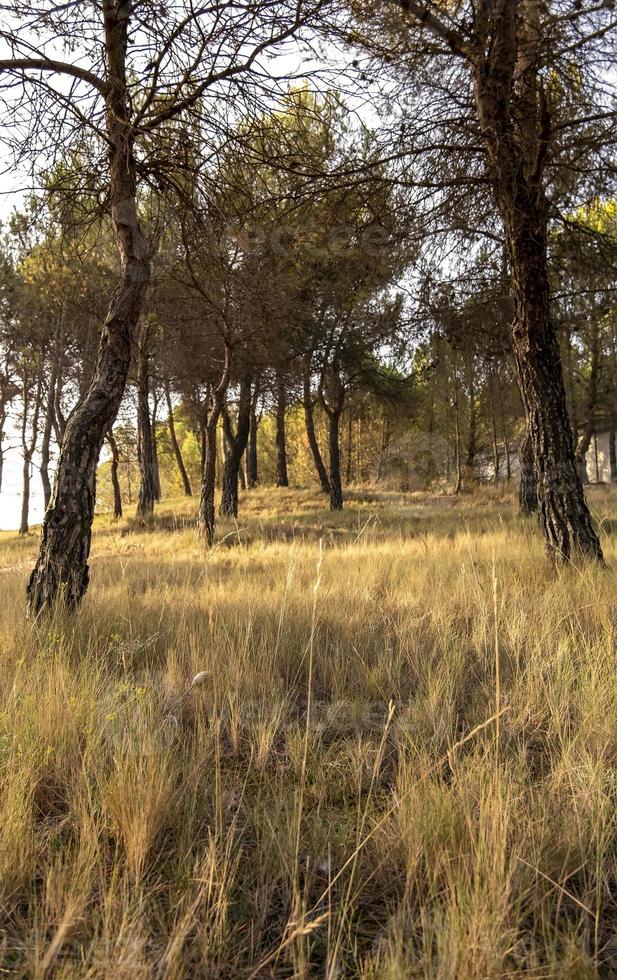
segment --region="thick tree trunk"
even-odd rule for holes
[[[183,459],[175,428],[173,413],[173,407],[169,382],[165,381],[165,395],[168,414],[168,426],[173,452],[183,485],[184,493],[187,496],[192,496],[192,491],[188,474]]]
[[[519,491],[519,506],[522,513],[528,515],[537,512],[538,508],[537,490],[534,463],[533,448],[530,430],[526,429],[519,451],[520,476]]]
[[[336,409],[330,413],[328,418],[329,456],[330,470],[329,475],[330,495],[330,510],[335,511],[343,510],[343,500],[340,459],[340,423],[341,411]]]
[[[251,380],[250,375],[246,375],[241,379],[236,434],[233,433],[228,417],[225,421],[229,445],[223,471],[222,492],[220,511],[221,516],[232,517],[238,517],[238,480],[240,464],[247,445],[250,426],[251,388]]]
[[[310,367],[305,370],[303,381],[303,405],[306,431],[309,444],[322,491],[329,496],[330,492],[330,483],[327,471],[322,458],[316,435],[314,421],[314,408],[311,390],[310,379]]]
[[[152,516],[156,497],[156,478],[155,474],[153,436],[149,403],[149,330],[148,325],[143,325],[141,331],[137,354],[137,424],[138,434],[137,451],[140,476],[140,483],[137,510],[137,518],[146,519]]]
[[[122,499],[121,491],[118,473],[120,461],[118,447],[111,427],[109,428],[107,439],[112,453],[111,468],[110,472],[113,491],[114,503],[114,519],[118,520],[123,516]]]
[[[577,550],[589,557],[602,560],[602,552],[585,499],[581,481],[577,471],[557,341],[549,310],[549,291],[547,270],[545,222],[521,221],[520,210],[509,223],[509,235],[516,307],[513,340],[520,390],[528,421],[534,458],[540,519],[552,557],[568,562]]]
[[[127,8],[104,0],[103,9],[107,71],[106,116],[109,149],[111,213],[121,257],[121,278],[112,301],[102,332],[94,375],[88,391],[69,419],[63,439],[52,498],[44,520],[39,556],[28,585],[28,600],[31,613],[36,615],[60,598],[70,608],[76,608],[86,591],[89,577],[88,561],[94,512],[97,463],[105,434],[116,416],[125,388],[129,369],[132,339],[141,310],[150,275],[149,254],[139,226],[136,203],[136,176],[125,66],[128,25]]]
[[[584,496],[583,489],[577,470],[565,395],[562,368],[554,326],[551,320],[547,254],[547,206],[544,170],[551,130],[548,102],[539,73],[542,32],[540,3],[500,4],[495,10],[494,40],[485,54],[470,57],[474,80],[476,105],[497,204],[503,221],[514,297],[513,345],[518,381],[533,448],[540,519],[549,552],[555,558],[568,562],[575,552],[602,561],[602,552]]]
[[[285,384],[283,378],[279,376],[277,386],[276,421],[277,476],[277,487],[289,487],[287,465],[286,432],[285,423],[285,416],[287,404]]]

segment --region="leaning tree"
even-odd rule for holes
[[[260,0],[234,5],[178,3],[161,7],[146,0],[104,0],[98,5],[44,3],[14,3],[4,6],[0,42],[0,87],[7,142],[19,163],[27,152],[35,170],[63,152],[68,141],[79,140],[88,147],[110,211],[120,258],[118,281],[101,334],[93,381],[68,421],[61,448],[52,498],[45,516],[39,555],[28,586],[29,611],[35,615],[59,598],[74,609],[87,589],[97,463],[101,447],[124,394],[134,337],[150,277],[152,247],[141,226],[138,203],[140,183],[146,179],[161,192],[171,170],[175,187],[183,165],[191,161],[185,150],[185,127],[192,114],[200,114],[202,155],[214,154],[228,131],[228,123],[243,101],[252,107],[269,93],[262,58],[304,28],[320,11],[324,0],[298,0],[293,4]]]

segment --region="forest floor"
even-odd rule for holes
[[[38,538],[0,534],[0,967],[3,975],[30,978],[149,978],[348,977],[377,978],[608,977],[617,975],[617,492],[606,488],[590,492],[609,566],[552,568],[534,521],[519,518],[511,494],[484,490],[463,498],[353,492],[343,513],[331,515],[315,492],[260,489],[242,497],[239,524],[220,527],[218,544],[206,555],[196,543],[192,500],[163,503],[149,528],[99,517],[94,534],[90,590],[79,614],[30,625],[24,618],[24,588]]]

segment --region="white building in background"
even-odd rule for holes
[[[592,483],[611,483],[610,456],[609,444],[610,434],[607,430],[595,435],[592,439],[590,447],[586,455],[586,462],[588,479]]]

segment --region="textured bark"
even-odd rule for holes
[[[112,454],[111,467],[110,472],[113,491],[114,503],[114,519],[118,520],[123,516],[122,499],[121,490],[118,473],[120,461],[119,450],[111,427],[110,427],[107,438]]]
[[[602,552],[585,499],[576,464],[566,404],[562,370],[554,326],[551,320],[547,257],[547,204],[543,174],[551,123],[547,103],[537,69],[540,38],[540,4],[535,0],[526,0],[520,5],[501,4],[495,14],[492,42],[487,52],[472,57],[476,104],[495,196],[504,226],[514,298],[513,345],[518,380],[533,447],[540,519],[549,552],[555,558],[568,562],[576,550],[591,558],[602,560]]]
[[[335,410],[329,413],[328,425],[329,459],[330,465],[329,477],[330,491],[329,495],[330,501],[330,510],[337,511],[343,509],[343,500],[340,459],[340,420],[341,412]]]
[[[330,483],[327,471],[322,458],[316,435],[314,421],[314,405],[311,391],[310,374],[310,363],[305,368],[303,380],[303,404],[305,424],[306,431],[309,444],[322,491],[329,496],[330,493]]]
[[[617,482],[617,450],[616,427],[614,418],[611,418],[611,426],[609,434],[609,453],[610,475],[610,482]]]
[[[285,417],[287,404],[285,382],[282,376],[279,376],[277,383],[276,422],[277,473],[277,487],[289,487],[287,465],[286,433],[285,422]]]
[[[345,399],[345,388],[339,373],[340,366],[336,357],[328,369],[320,387],[320,395],[322,403],[328,417],[329,473],[329,487],[330,509],[334,511],[343,509],[343,499],[341,475],[340,448],[340,421],[343,411]],[[328,392],[327,397],[325,390],[327,386]]]
[[[137,510],[137,518],[146,519],[152,515],[156,498],[156,480],[154,458],[153,432],[151,421],[149,401],[149,325],[142,325],[137,352],[137,432],[138,436],[137,451],[140,476],[140,483]]]
[[[519,493],[519,506],[522,514],[529,515],[538,511],[537,491],[532,440],[530,431],[527,429],[523,438],[519,451],[520,474]]]
[[[183,459],[175,428],[170,387],[168,380],[165,383],[165,396],[168,413],[168,426],[173,452],[183,485],[184,493],[187,496],[192,496],[192,491],[188,474]]]
[[[107,73],[106,120],[109,154],[111,214],[121,259],[121,276],[102,331],[94,375],[89,389],[70,417],[64,434],[52,497],[44,521],[39,555],[28,585],[29,612],[36,615],[60,598],[70,609],[77,606],[87,589],[89,577],[88,561],[94,512],[97,463],[105,434],[116,415],[126,386],[133,336],[141,310],[150,274],[149,253],[139,226],[136,203],[136,174],[126,75],[126,51],[130,4],[117,5],[110,0],[102,0]]]
[[[198,527],[201,540],[208,546],[213,545],[216,524],[215,513],[216,465],[217,448],[216,441],[217,425],[222,411],[229,382],[231,366],[231,349],[226,345],[223,371],[218,386],[212,390],[210,410],[203,426],[202,475],[201,479]]]
[[[228,449],[223,470],[222,493],[220,508],[220,516],[237,517],[238,513],[238,478],[242,457],[247,447],[250,425],[251,389],[251,377],[247,374],[241,379],[236,432],[233,432],[228,415],[224,420],[225,428],[228,441]]]

